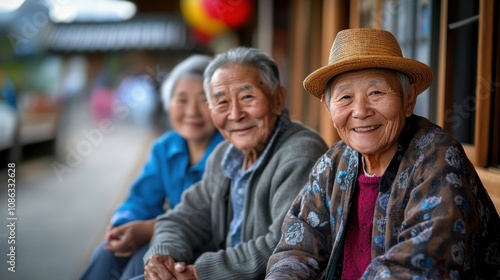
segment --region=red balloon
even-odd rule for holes
[[[247,22],[252,14],[253,6],[252,0],[202,0],[202,5],[206,13],[213,18],[218,19],[226,25],[231,28],[236,28],[241,26]]]

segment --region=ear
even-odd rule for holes
[[[282,85],[278,86],[274,93],[275,107],[276,112],[279,116],[282,113],[285,107],[286,94],[286,90]]]
[[[327,104],[326,97],[324,93],[320,98],[320,100],[324,107],[328,113],[330,112],[329,108],[329,104]]]
[[[414,109],[416,105],[416,101],[417,95],[416,90],[416,86],[415,84],[411,84],[410,89],[405,101],[405,115],[406,117],[410,117],[413,113]]]

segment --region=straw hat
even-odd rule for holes
[[[329,80],[335,76],[348,71],[365,69],[370,68],[380,68],[397,70],[408,75],[412,84],[416,84],[417,88],[417,94],[419,94],[429,87],[433,79],[433,73],[430,67],[418,61],[403,57],[400,47],[397,41],[391,33],[382,29],[360,28],[355,29],[348,29],[338,32],[331,49],[328,65],[320,68],[306,77],[303,83],[305,89],[319,99],[325,92],[326,85]]]

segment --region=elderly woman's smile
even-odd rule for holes
[[[359,132],[371,132],[376,129],[377,129],[383,125],[372,125],[374,126],[362,127],[357,127],[353,128],[354,131]]]

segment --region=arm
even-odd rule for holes
[[[143,221],[133,221],[120,226],[114,227],[109,230],[106,235],[106,240],[109,244],[104,249],[114,252],[115,256],[122,257],[126,257],[130,256],[138,250],[145,244],[149,242],[153,234],[155,219]]]
[[[322,156],[318,161],[312,171],[308,182],[294,201],[287,214],[283,223],[281,231],[282,236],[273,254],[270,258],[267,267],[268,272],[265,279],[315,279],[320,272],[324,269],[329,258],[332,246],[331,237],[331,222],[325,194],[325,184],[321,184],[318,180],[324,180],[318,174],[329,171],[325,168],[329,160],[326,156]]]
[[[165,164],[162,160],[164,157],[164,150],[157,140],[154,145],[149,159],[144,166],[141,173],[131,187],[130,192],[127,198],[116,210],[111,220],[111,226],[118,226],[132,221],[151,219],[164,212],[163,205],[166,196],[162,180],[162,168]]]
[[[207,183],[203,180],[196,183],[184,192],[181,203],[177,205],[174,209],[168,211],[164,214],[157,217],[154,235],[151,241],[151,246],[144,258],[145,264],[154,255],[172,256],[178,262],[192,263],[194,260],[194,251],[199,249],[211,240],[210,193],[211,189],[207,188]]]
[[[195,264],[196,268],[201,279],[250,279],[263,278],[267,262],[279,239],[283,220],[292,202],[306,181],[309,173],[316,160],[326,149],[326,144],[315,139],[307,139],[307,145],[302,142],[298,145],[290,144],[285,148],[275,153],[263,172],[256,171],[261,177],[248,188],[254,190],[254,195],[251,199],[250,214],[245,219],[243,230],[243,242],[233,248],[227,248],[214,253],[206,253],[200,256]]]

